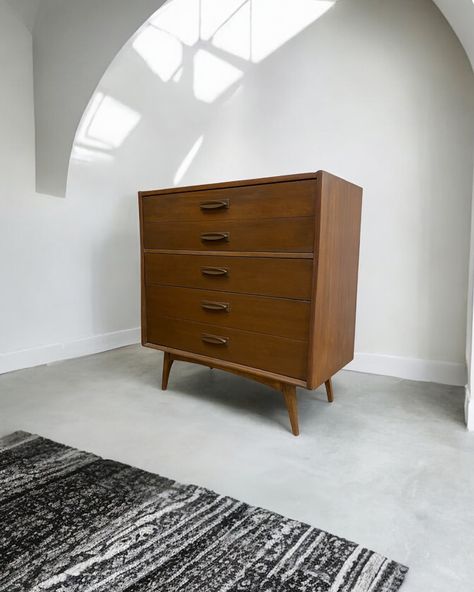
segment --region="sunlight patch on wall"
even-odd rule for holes
[[[93,96],[85,112],[77,132],[71,156],[74,160],[87,163],[99,160],[113,161],[112,151],[120,147],[133,130],[138,124],[141,118],[140,114],[116,99],[99,91]]]
[[[251,4],[247,1],[225,22],[218,28],[212,38],[212,43],[214,47],[221,49],[231,54],[247,60],[251,60],[251,55],[252,41],[251,36],[252,32],[251,21]]]
[[[219,96],[242,77],[243,72],[230,64],[225,60],[219,58],[204,49],[199,49],[194,58],[194,80],[193,82],[194,94],[196,98],[205,102],[210,103],[214,102]]]
[[[170,34],[183,43],[190,46],[196,44],[199,40],[200,4],[199,0],[173,0],[168,2],[148,20],[153,26]],[[226,0],[221,1],[226,2]]]
[[[133,47],[144,60],[152,71],[157,75],[165,82],[171,79],[180,67],[182,62],[183,54],[183,50],[181,42],[175,37],[169,33],[158,29],[153,26],[146,26],[133,41]]]
[[[107,162],[111,162],[114,160],[113,155],[107,152],[97,150],[78,145],[74,145],[72,151],[71,155],[71,159],[77,162],[87,163],[91,163],[99,161]]]
[[[93,97],[79,128],[77,140],[80,145],[91,147],[95,147],[100,149],[111,150],[119,147],[133,130],[141,119],[141,115],[129,107],[110,96],[106,95],[101,92],[97,92]]]
[[[188,68],[194,70],[183,79],[193,81],[194,98],[207,103],[213,103],[231,86],[241,79],[246,70],[265,59],[328,11],[338,0],[170,0],[149,19],[147,24],[139,31],[132,46],[145,61],[153,72],[165,82],[172,80],[178,84]],[[191,51],[191,59],[184,61]]]
[[[306,27],[315,21],[331,8],[335,4],[335,0],[251,0],[251,7],[251,45],[252,61],[256,63],[260,62],[302,31]]]
[[[173,181],[174,185],[178,185],[188,170],[190,166],[194,160],[202,145],[203,141],[203,135],[201,135],[196,141],[193,145],[188,153],[185,157],[177,170]]]
[[[202,40],[208,40],[223,26],[232,19],[233,15],[237,13],[244,6],[250,9],[250,4],[249,0],[201,0],[201,9],[200,36]]]

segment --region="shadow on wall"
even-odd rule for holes
[[[338,0],[220,0],[170,0],[149,19],[128,44],[162,85],[161,92],[167,92],[178,101],[183,118],[199,109],[200,132],[186,139],[186,145],[172,146],[160,164],[169,170],[173,170],[173,185],[179,184],[197,155],[204,141],[203,125],[213,117],[216,105],[222,104],[238,90],[249,71],[329,10]],[[120,148],[141,121],[141,114],[123,101],[109,95],[100,85],[91,100],[78,129],[71,160],[85,163],[99,160],[112,161],[114,152]]]

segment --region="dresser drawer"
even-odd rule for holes
[[[215,325],[157,317],[147,327],[147,342],[152,344],[208,356],[214,358],[244,365],[295,378],[304,379],[306,374],[307,360],[307,342],[227,328],[220,327]]]
[[[226,220],[237,219],[242,220],[264,218],[281,217],[283,212],[286,217],[299,217],[312,216],[314,212],[314,197],[316,184],[314,180],[282,182],[218,189],[213,189],[154,195],[146,195],[142,200],[143,219],[149,222],[157,222],[167,220]]]
[[[220,326],[302,340],[307,340],[310,315],[310,307],[309,302],[279,298],[219,292],[168,286],[147,286],[146,294],[147,323],[152,327],[159,321],[159,317],[167,317],[195,321]]]
[[[311,296],[313,259],[272,258],[266,257],[239,257],[219,255],[193,255],[144,253],[145,282],[147,286],[154,284],[178,286],[211,290],[272,296],[277,297],[310,300]]]
[[[237,251],[298,252],[304,253],[311,252],[314,246],[314,220],[311,216],[300,218],[283,218],[250,220],[243,223],[237,220],[215,221],[190,221],[144,222],[144,249],[222,251]]]

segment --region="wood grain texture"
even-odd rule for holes
[[[296,260],[281,258],[266,258],[246,257],[244,252],[240,257],[227,257],[223,255],[202,255],[192,256],[172,254],[145,253],[145,280],[147,285],[158,284],[241,293],[245,293],[276,297],[311,300],[313,261],[308,259]],[[225,269],[229,272],[225,275],[215,276],[203,274],[203,270],[211,268]]]
[[[330,403],[334,401],[334,398],[332,384],[332,380],[330,377],[326,382],[325,380],[325,385],[328,402],[330,402]]]
[[[292,432],[294,436],[298,436],[300,432],[299,431],[298,413],[297,406],[297,400],[296,389],[294,385],[284,384],[282,386],[282,392],[289,417],[291,426]]]
[[[206,184],[158,189],[149,190],[140,192],[143,198],[154,195],[161,195],[188,192],[192,192],[219,189],[225,189],[244,186],[249,187],[262,184],[268,185],[269,184],[293,181],[316,180],[318,173],[313,172],[299,174],[283,175],[270,177],[241,180],[228,181]]]
[[[299,434],[295,385],[313,389],[325,382],[328,402],[334,399],[331,377],[353,358],[362,189],[324,171],[315,173],[160,190],[140,193],[142,289],[142,340],[145,346],[166,351],[162,381],[166,388],[172,360],[185,360],[221,369],[259,381],[281,392],[287,406],[293,433]]]
[[[173,318],[208,323],[221,327],[225,327],[307,341],[309,332],[310,304],[305,301],[240,294],[167,286],[152,285],[147,287],[148,315],[147,324],[154,326],[162,316]]]
[[[303,379],[306,374],[307,342],[288,339],[271,335],[258,334],[229,328],[223,328],[216,325],[173,319],[163,317],[155,319],[153,324],[149,323],[147,329],[148,339],[153,343],[189,352],[205,355],[221,360],[226,360],[295,378]],[[207,337],[215,337],[216,343],[211,343]],[[216,342],[222,339],[222,343]]]
[[[286,252],[272,251],[225,251],[225,257],[244,257],[272,258],[295,259],[313,259],[313,253]],[[211,250],[204,253],[202,251],[192,250],[179,250],[179,252],[173,249],[144,249],[145,253],[171,254],[190,255],[208,255],[221,256],[223,251],[215,251]]]
[[[145,249],[195,250],[200,251],[214,250],[219,251],[269,251],[312,252],[314,244],[314,224],[313,217],[300,217],[298,218],[267,218],[247,220],[244,225],[240,220],[204,220],[200,221],[150,222],[145,219],[143,228],[144,244]],[[220,234],[228,236],[220,240],[207,240],[203,237]]]
[[[353,359],[354,350],[355,323],[362,193],[362,189],[326,172],[322,172],[317,181],[318,187],[315,222],[316,226],[315,239],[315,251],[317,255],[317,263],[313,286],[313,317],[311,323],[308,370],[308,388],[315,388],[327,380]]]
[[[167,390],[168,384],[171,368],[173,364],[174,359],[172,355],[168,352],[164,352],[163,362],[162,385],[162,390]]]
[[[228,220],[249,220],[265,218],[294,217],[306,217],[314,215],[314,200],[315,184],[313,180],[306,180],[235,187],[224,189],[215,188],[207,190],[178,193],[161,194],[148,196],[143,199],[143,210],[145,219],[150,223],[169,221],[213,221],[224,222]]]
[[[141,312],[141,342],[143,346],[147,343],[146,326],[146,319],[147,303],[145,279],[145,255],[143,239],[143,228],[144,224],[143,217],[143,199],[140,191],[138,194],[139,222],[140,238],[140,290]]]
[[[226,360],[222,360],[206,355],[198,354],[191,352],[149,342],[145,344],[146,347],[162,351],[172,353],[174,360],[180,360],[203,365],[213,368],[224,370],[247,377],[275,388],[273,385],[277,383],[283,383],[293,384],[296,386],[306,387],[306,382],[300,379],[282,375],[276,372],[272,372],[233,362]]]

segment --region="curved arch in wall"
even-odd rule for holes
[[[36,187],[38,192],[64,197],[66,189],[67,175],[71,149],[79,122],[95,88],[119,50],[135,31],[163,4],[164,0],[101,0],[100,4],[93,0],[41,0],[33,32],[36,151]]]
[[[69,158],[73,141],[79,122],[91,96],[100,79],[121,47],[162,4],[164,0],[138,0],[131,2],[124,0],[102,0],[99,11],[95,0],[70,1],[58,0],[41,0],[34,29],[35,118],[36,132],[36,184],[38,192],[61,196],[65,195]],[[456,31],[473,61],[474,48],[470,33],[474,26],[474,11],[470,0],[460,0],[455,6],[446,0],[434,0]],[[208,0],[210,5],[219,3]]]
[[[474,117],[474,82],[471,67],[455,35],[435,6],[427,0],[384,2],[361,1],[339,2],[307,23],[288,23],[268,37],[253,38],[245,5],[216,24],[220,33],[197,35],[191,18],[187,26],[162,11],[123,47],[99,84],[77,134],[70,167],[68,197],[95,213],[89,236],[94,243],[94,274],[99,286],[93,302],[105,311],[113,304],[115,318],[139,318],[136,190],[142,189],[326,169],[356,182],[365,188],[356,349],[360,354],[355,364],[359,369],[463,385],[470,202],[472,190],[472,144]]]

